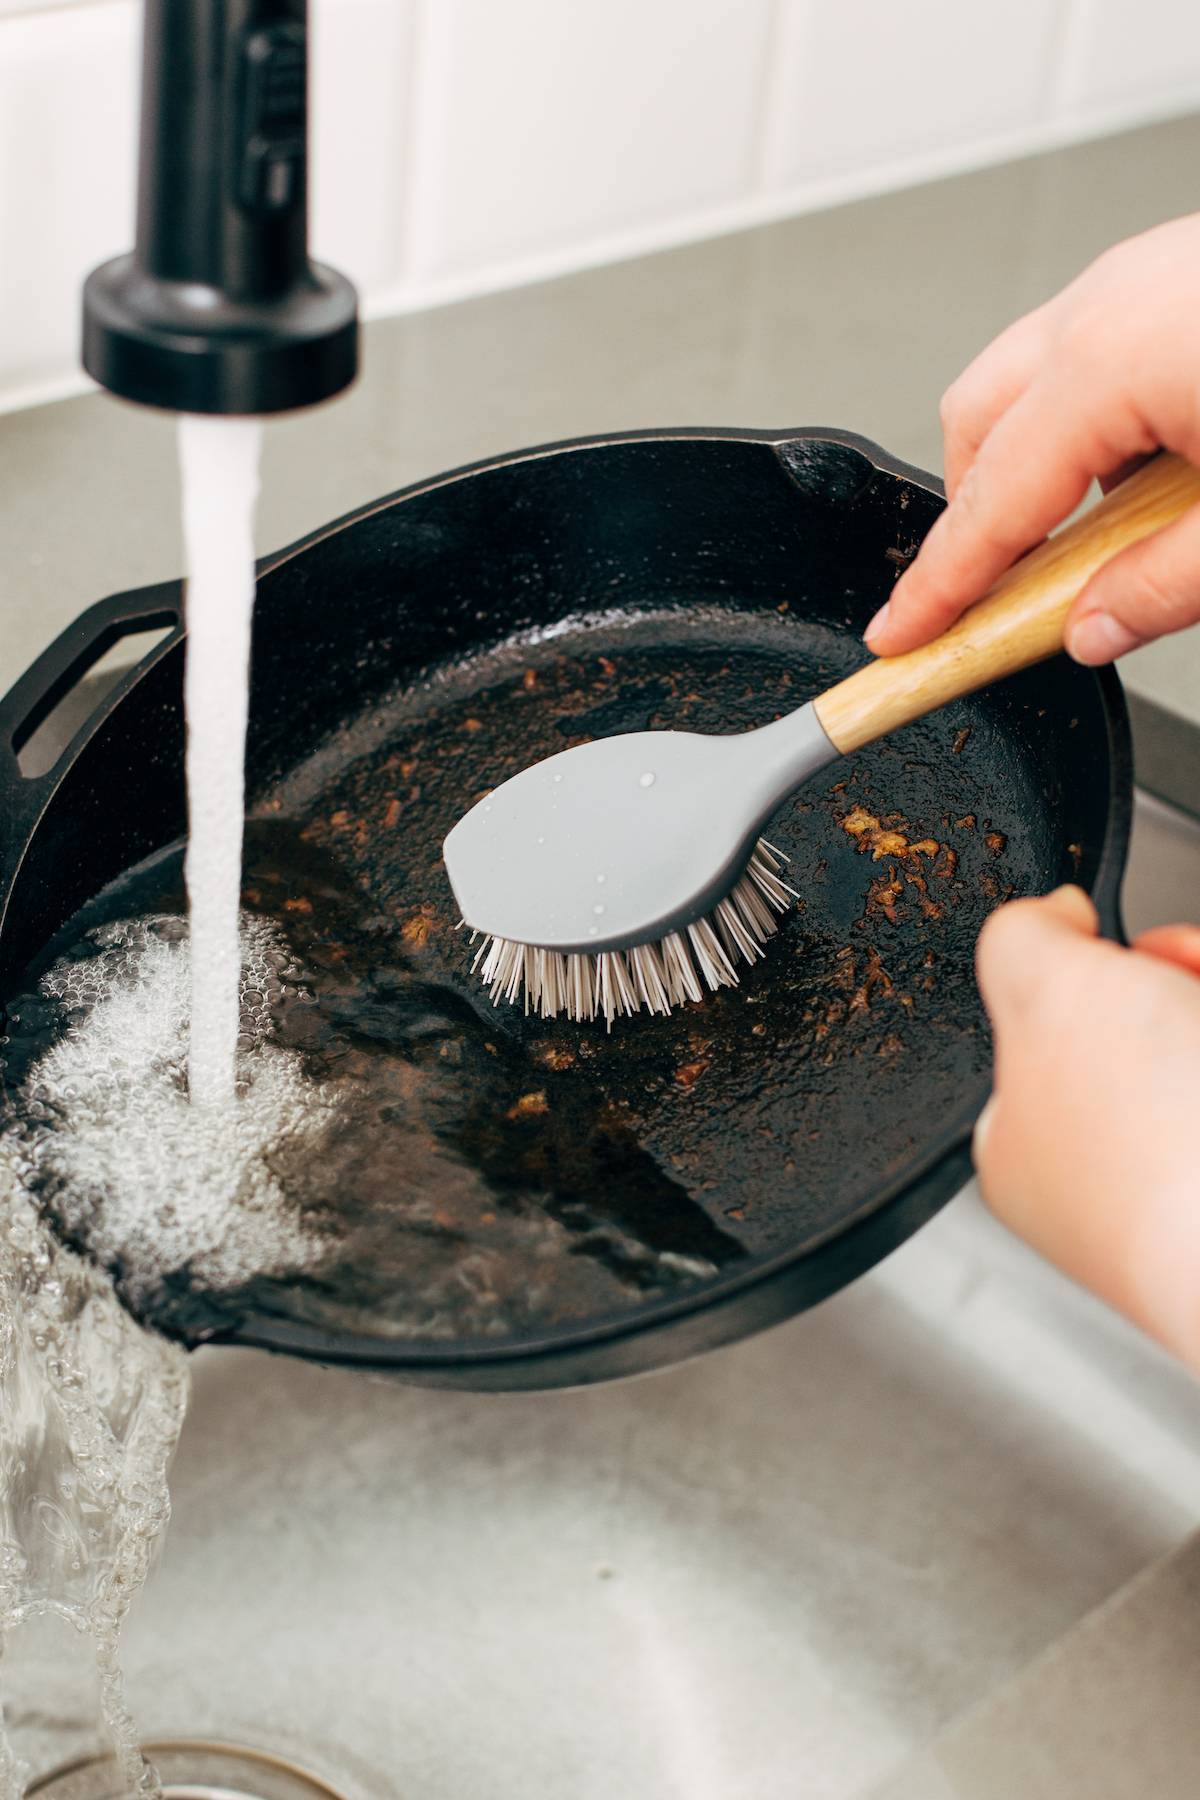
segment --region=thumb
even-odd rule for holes
[[[1024,1018],[1033,1010],[1043,990],[1051,967],[1059,963],[1066,942],[1096,938],[1099,929],[1096,909],[1088,896],[1079,887],[1065,886],[1042,898],[1017,900],[1001,906],[986,921],[977,948],[977,971],[980,989],[989,1015],[998,1032]]]
[[[1065,628],[1065,648],[1076,661],[1090,666],[1110,662],[1138,645],[1200,621],[1200,506],[1194,506],[1171,524],[1119,553],[1090,580],[1074,603]]]

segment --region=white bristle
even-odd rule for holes
[[[777,929],[777,919],[798,895],[780,877],[786,856],[761,838],[741,879],[710,915],[659,941],[626,950],[571,954],[531,947],[491,936],[484,937],[472,963],[494,1002],[523,1000],[525,1011],[548,1019],[564,1012],[568,1018],[589,1021],[600,1015],[610,1029],[614,1018],[644,1009],[662,1015],[683,1002],[701,1000],[704,991],[737,985],[739,960],[752,963],[764,954],[763,945]]]

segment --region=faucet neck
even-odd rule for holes
[[[232,299],[262,299],[283,293],[307,274],[307,103],[306,0],[145,0],[136,260],[154,278],[205,284]]]
[[[127,398],[179,410],[215,413],[263,413],[308,404],[341,391],[357,368],[356,296],[344,278],[309,261],[307,247],[307,0],[145,0],[141,124],[136,241],[133,252],[93,272],[84,290],[84,364],[102,384]]]

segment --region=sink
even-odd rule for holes
[[[544,1395],[484,1397],[415,1390],[239,1351],[202,1351],[173,1481],[175,1515],[161,1564],[130,1617],[126,1655],[131,1701],[148,1734],[231,1737],[297,1756],[352,1800],[615,1800],[843,1800],[862,1794],[1188,1533],[1200,1512],[1195,1385],[1163,1354],[1008,1237],[970,1190],[866,1278],[799,1320],[698,1362],[616,1386]],[[54,1625],[31,1628],[7,1671],[17,1738],[35,1768],[45,1769],[92,1746],[76,1646]],[[1199,911],[1200,831],[1181,815],[1140,800],[1127,898],[1131,927]]]

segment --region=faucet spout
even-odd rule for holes
[[[307,0],[145,0],[137,219],[135,249],[95,269],[84,284],[83,365],[102,385],[124,398],[172,410],[217,414],[263,414],[304,406],[331,397],[352,382],[357,370],[357,299],[352,285],[335,271],[310,260],[307,247]]]

